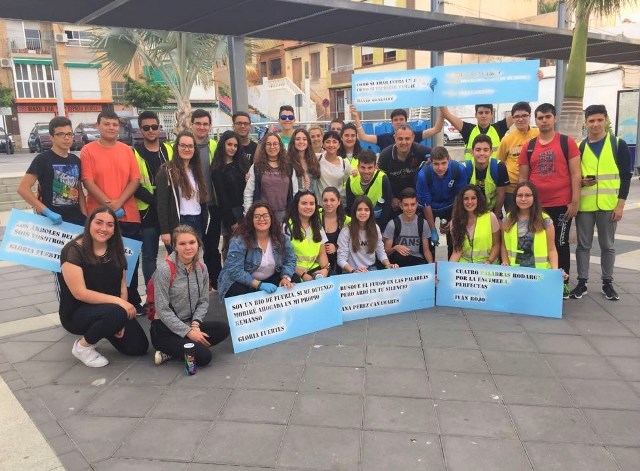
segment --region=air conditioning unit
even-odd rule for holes
[[[0,58],[0,67],[4,68],[8,68],[12,67],[12,63],[11,59],[7,58]]]
[[[68,42],[68,38],[66,34],[64,33],[55,33],[54,36],[55,42],[62,43],[66,43]]]

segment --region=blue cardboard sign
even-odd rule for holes
[[[82,226],[64,222],[56,226],[46,217],[20,210],[12,209],[0,248],[0,259],[48,271],[60,272],[60,253],[65,244],[84,231]],[[131,283],[134,268],[141,249],[141,242],[127,238],[123,238],[127,263],[127,286]]]
[[[333,277],[297,284],[291,289],[279,288],[274,294],[268,294],[262,291],[224,299],[230,328],[233,346],[236,353],[278,342],[342,324],[336,278]]]
[[[557,318],[562,318],[562,298],[563,282],[561,270],[541,269],[469,263],[438,262],[438,280],[436,298],[436,305],[470,309],[476,309]]]
[[[509,103],[521,101],[536,101],[538,97],[538,82],[537,73],[540,61],[534,60],[505,62],[436,67],[427,69],[357,74],[352,74],[352,99],[358,111],[369,111],[386,109],[420,107],[464,105],[483,103]]]
[[[381,270],[359,273],[341,275],[335,278],[339,283],[340,306],[343,322],[426,308],[435,306],[435,264],[429,264],[388,270]]]

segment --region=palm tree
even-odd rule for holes
[[[197,81],[207,88],[213,85],[213,67],[227,63],[227,42],[224,36],[216,35],[120,28],[97,28],[93,34],[92,48],[99,54],[97,58],[98,62],[106,64],[105,71],[114,76],[122,76],[128,71],[136,56],[146,65],[159,74],[169,89],[177,105],[175,134],[190,127],[191,106],[189,99],[193,86]]]
[[[568,7],[575,12],[575,26],[573,32],[572,45],[565,78],[564,89],[564,96],[560,119],[560,131],[578,140],[582,135],[584,90],[586,77],[586,61],[589,19],[592,14],[607,16],[618,12],[623,5],[635,0],[567,0]]]

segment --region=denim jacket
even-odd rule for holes
[[[230,243],[228,254],[221,272],[218,279],[218,294],[221,301],[228,290],[235,281],[250,287],[253,278],[251,274],[259,268],[262,256],[262,251],[255,240],[253,246],[248,250],[244,243],[243,239],[239,237],[234,237]],[[296,258],[289,240],[285,237],[284,256],[275,249],[273,253],[276,266],[275,271],[283,275],[293,276],[296,264]]]

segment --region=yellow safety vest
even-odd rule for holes
[[[496,198],[496,190],[497,186],[491,174],[492,164],[494,165],[497,164],[497,160],[490,160],[486,170],[486,174],[484,182],[484,192],[486,197],[489,210],[493,210],[495,208]],[[472,172],[471,177],[469,183],[475,185],[476,183],[476,168],[475,163],[472,162]]]
[[[140,176],[140,185],[152,194],[155,194],[155,186],[152,182],[149,174],[149,170],[146,162],[139,153],[137,149],[133,147],[134,154],[139,168]],[[167,159],[171,161],[173,154],[173,146],[167,143],[160,143],[164,148],[167,154]],[[137,198],[135,198],[136,205],[139,211],[146,210],[149,206],[149,204]]]
[[[374,207],[378,201],[383,195],[383,187],[382,183],[385,173],[381,170],[376,170],[374,174],[373,179],[369,187],[366,195],[369,199]],[[354,196],[360,196],[366,193],[362,190],[360,173],[356,176],[350,176],[349,179],[350,190]]]
[[[292,222],[290,219],[287,224],[290,240],[296,259],[296,266],[305,270],[305,271],[309,271],[319,267],[318,256],[323,242],[315,242],[313,239],[312,231],[310,230],[309,236],[301,240],[294,238],[292,232]]]
[[[501,140],[499,135],[497,131],[491,124],[485,134],[490,137],[492,144],[492,151],[491,158],[497,158],[497,152],[500,145]],[[480,129],[477,124],[473,129],[466,144],[465,155],[465,160],[473,160],[472,147],[473,142],[476,136],[480,134]]]
[[[477,217],[472,239],[470,240],[467,232],[464,239],[462,250],[462,256],[459,262],[466,263],[483,263],[488,260],[490,255],[493,244],[491,222],[491,213],[487,212]],[[497,263],[496,259],[493,263]]]
[[[546,231],[543,230],[534,234],[533,250],[534,258],[535,268],[550,269],[551,267],[548,256],[547,238]],[[519,266],[516,262],[516,257],[518,253],[522,253],[522,250],[518,250],[518,225],[516,221],[509,231],[504,231],[504,239],[507,252],[509,259],[509,264],[512,266]],[[548,215],[543,213],[543,220],[549,217]]]
[[[590,175],[596,175],[597,180],[595,185],[581,187],[581,196],[580,200],[579,211],[590,212],[601,210],[609,211],[616,208],[618,201],[618,191],[620,187],[620,180],[619,169],[616,163],[611,142],[611,139],[618,139],[614,136],[606,136],[605,141],[599,159],[593,152],[586,141],[584,147],[581,157],[581,172],[583,176]]]

